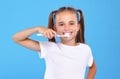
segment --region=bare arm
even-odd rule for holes
[[[93,64],[89,69],[87,76],[87,79],[94,79],[96,73],[97,67],[96,69],[96,65],[94,61]]]
[[[37,32],[42,33],[46,38],[50,38],[54,37],[50,34],[54,34],[52,33],[56,34],[56,32],[50,29],[44,27],[38,26],[40,27],[30,28],[17,33],[13,36],[13,40],[17,43],[23,46],[32,50],[40,51],[40,49],[39,42],[35,41],[36,40],[29,39],[29,35],[30,36],[35,33]]]

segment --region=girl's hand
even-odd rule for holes
[[[56,31],[53,30],[48,28],[42,27],[36,27],[38,28],[38,32],[44,35],[44,37],[48,38],[49,39],[53,39],[51,38],[56,37],[57,34]]]

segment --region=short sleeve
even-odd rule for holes
[[[52,42],[39,42],[39,46],[41,50],[39,53],[40,58],[47,58],[45,57],[49,56],[49,52],[52,52],[54,47],[56,50],[55,46],[56,48],[56,44]]]
[[[38,51],[39,57],[41,58],[45,58],[46,56],[46,51],[45,46],[46,44],[42,42],[39,42],[39,46],[41,50],[42,51]]]
[[[93,57],[92,52],[90,47],[89,50],[89,54],[87,66],[90,67],[92,66],[93,62]]]

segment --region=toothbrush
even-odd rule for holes
[[[68,33],[63,34],[65,35],[57,35],[57,37],[69,37],[71,35]],[[43,34],[37,34],[37,36],[43,36]]]

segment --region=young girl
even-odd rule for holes
[[[89,67],[89,70],[87,75],[87,79],[94,79],[94,78],[96,71],[96,67],[92,54],[91,49],[86,43],[85,45],[84,32],[84,20],[83,15],[81,10],[77,10],[71,7],[62,7],[59,9],[51,12],[49,18],[48,28],[47,28],[40,26],[32,28],[22,31],[18,33],[13,36],[13,40],[17,43],[21,45],[30,49],[38,51],[42,58],[44,58],[46,63],[46,70],[45,74],[44,79],[84,79],[86,67]],[[29,40],[29,36],[37,32],[43,34],[44,36],[45,37],[49,39],[49,42],[40,42],[30,39]],[[60,36],[61,41],[60,42],[56,42],[55,37],[56,39],[57,34],[61,35]],[[64,37],[64,35],[67,33],[69,35],[68,37]]]

